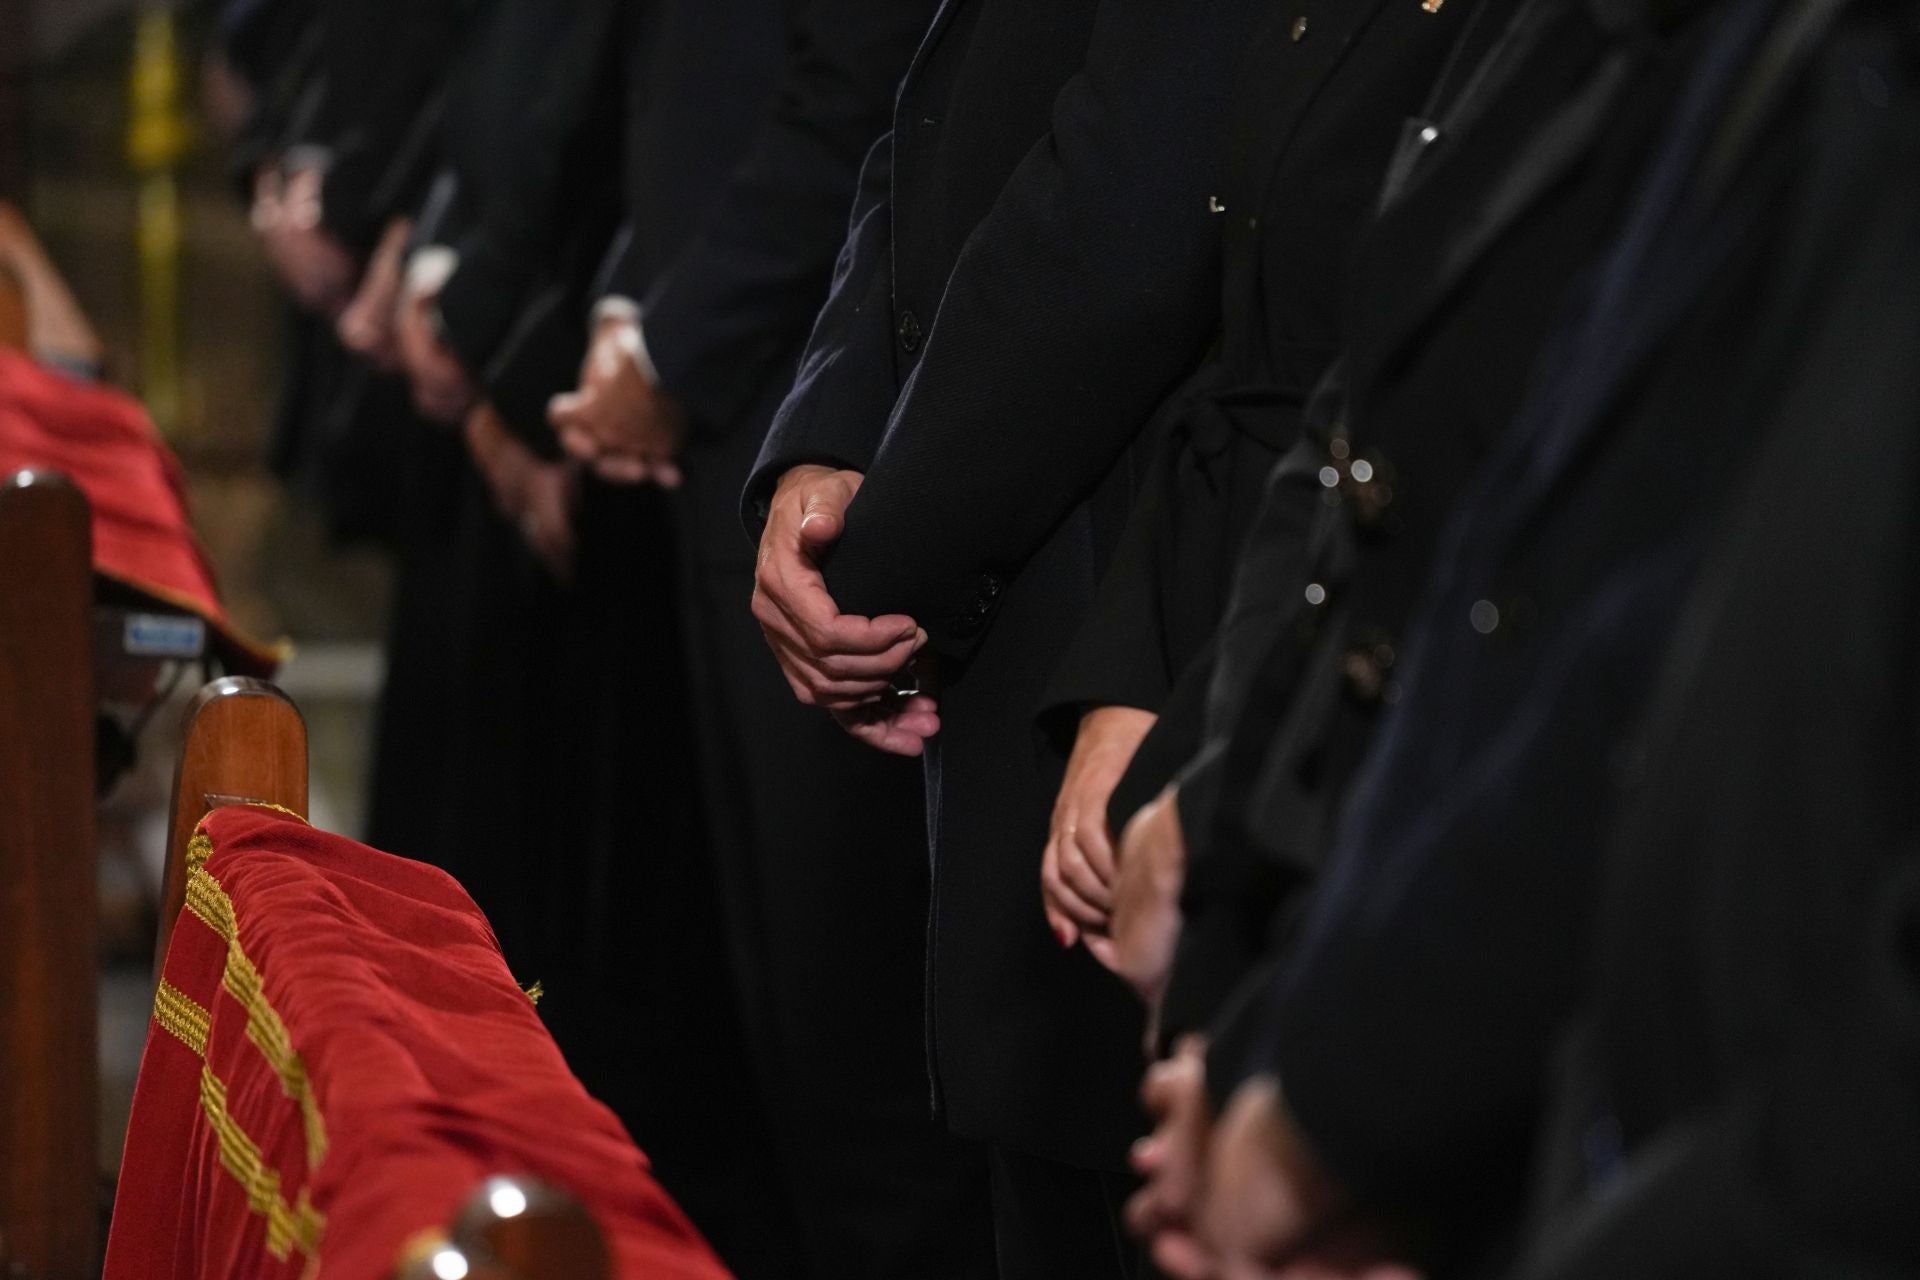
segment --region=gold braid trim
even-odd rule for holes
[[[328,1149],[325,1127],[301,1057],[293,1047],[287,1027],[266,996],[259,971],[247,955],[242,944],[232,901],[217,881],[201,865],[190,873],[186,906],[228,944],[222,985],[247,1012],[247,1035],[279,1077],[284,1094],[300,1108],[309,1169],[317,1169]]]
[[[162,1028],[180,1040],[198,1056],[204,1059],[210,1030],[210,1012],[169,983],[162,980],[156,992],[154,1017]]]
[[[255,800],[241,802],[247,807],[260,808],[276,812],[293,819],[304,825],[311,825],[305,816],[285,806],[270,802]]]
[[[315,1210],[304,1187],[291,1207],[281,1193],[279,1173],[267,1165],[259,1147],[250,1139],[228,1111],[226,1087],[203,1062],[200,1091],[201,1106],[216,1137],[221,1165],[243,1186],[251,1211],[267,1220],[266,1244],[270,1256],[285,1262],[295,1248],[308,1257],[315,1256],[325,1228],[325,1218]]]

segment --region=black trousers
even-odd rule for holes
[[[577,518],[581,550],[571,588],[555,583],[525,550],[519,531],[498,516],[454,436],[430,440],[436,471],[415,479],[415,515],[433,515],[403,547],[369,825],[371,843],[454,873],[488,915],[516,978],[546,987],[540,1013],[581,1082],[619,1115],[668,1187],[745,1276],[783,1277],[795,1245],[791,1221],[782,1221],[769,1126],[752,1091],[696,790],[669,522],[658,495],[589,486]]]
[[[788,1280],[987,1280],[994,1275],[994,1237],[985,1148],[949,1135],[933,1116],[923,1036],[928,860],[922,781],[917,762],[883,755],[851,739],[824,712],[797,704],[750,613],[752,551],[737,530],[738,477],[690,467],[680,531],[692,699],[707,788],[708,820],[751,1057],[771,1121],[804,1244],[804,1266],[788,1265]]]
[[[1126,1199],[1136,1185],[1131,1177],[1076,1168],[1005,1147],[993,1147],[990,1160],[998,1280],[1146,1280],[1151,1275],[1139,1246],[1125,1233],[1121,1214]]]

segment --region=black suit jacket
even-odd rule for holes
[[[908,612],[955,665],[942,694],[945,729],[928,761],[936,878],[929,962],[930,1038],[938,1090],[957,1130],[1082,1164],[1117,1167],[1135,1124],[1137,1011],[1087,957],[1060,953],[1039,912],[1036,867],[1061,762],[1031,740],[1043,676],[1087,604],[1126,497],[1116,465],[1158,401],[1200,354],[1213,324],[1218,230],[1207,201],[1219,191],[1218,141],[1231,68],[1256,15],[1244,0],[1018,3],[1008,0],[948,0],[903,82],[890,136],[870,155],[833,290],[746,495],[753,518],[780,473],[803,461],[832,461],[867,473],[827,572],[833,597],[850,613]]]
[[[887,127],[897,85],[931,17],[933,0],[675,0],[651,12],[640,103],[628,145],[626,226],[595,290],[639,300],[649,355],[666,390],[687,410],[690,436],[682,462],[687,484],[676,498],[687,551],[705,565],[750,569],[754,549],[739,536],[738,497],[830,283],[863,157]]]
[[[689,411],[697,429],[731,428],[764,394],[770,381],[786,376],[828,289],[861,161],[887,125],[897,85],[934,11],[933,0],[807,0],[782,4],[751,0],[754,22],[714,4],[671,4],[660,21],[649,79],[650,109],[633,147],[637,168],[629,189],[631,236],[608,274],[607,289],[641,299],[649,352],[664,387]],[[699,53],[721,40],[726,58]],[[679,87],[696,74],[710,79]]]

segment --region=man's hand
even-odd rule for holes
[[[396,313],[404,283],[406,246],[413,226],[410,219],[403,217],[390,221],[362,277],[358,290],[339,318],[336,329],[342,345],[385,373],[399,372],[401,365]]]
[[[1396,1259],[1389,1235],[1353,1212],[1348,1198],[1317,1159],[1285,1106],[1277,1081],[1259,1076],[1237,1089],[1213,1135],[1200,1222],[1202,1245],[1217,1258],[1219,1280],[1419,1280],[1418,1272]]]
[[[832,711],[835,720],[857,739],[885,752],[909,757],[924,754],[926,740],[938,734],[940,726],[936,699],[926,693],[896,694],[890,692],[876,701],[851,709]]]
[[[900,614],[871,618],[842,614],[826,589],[819,559],[843,532],[845,512],[863,479],[859,472],[808,465],[789,470],[779,482],[760,543],[752,609],[795,695],[803,704],[852,713],[859,727],[842,720],[856,735],[886,750],[901,731],[917,737],[901,718],[924,728],[923,715],[933,711],[932,699],[923,695],[896,699],[898,706],[889,705],[890,679],[904,669],[926,640],[913,620]]]
[[[1142,1102],[1157,1122],[1154,1132],[1134,1145],[1131,1164],[1144,1183],[1126,1205],[1126,1220],[1131,1230],[1149,1245],[1155,1265],[1172,1280],[1206,1280],[1214,1274],[1214,1260],[1196,1235],[1197,1215],[1202,1198],[1214,1118],[1205,1084],[1205,1042],[1198,1036],[1183,1037],[1173,1056],[1149,1069],[1142,1087]]]
[[[1121,840],[1118,872],[1114,887],[1109,966],[1135,989],[1150,1009],[1149,1039],[1155,1036],[1159,1003],[1165,991],[1182,923],[1179,901],[1184,879],[1187,851],[1179,813],[1177,788],[1170,786],[1129,820]]]
[[[499,513],[518,527],[536,557],[559,582],[571,580],[575,547],[572,514],[578,490],[578,470],[572,463],[546,463],[512,436],[490,406],[481,403],[468,415],[463,429],[468,448]]]
[[[643,366],[640,322],[630,316],[610,316],[600,321],[582,367],[578,390],[552,398],[548,416],[570,456],[593,466],[602,479],[615,483],[653,482],[667,489],[678,488],[682,478],[677,461],[686,434],[685,417],[676,403],[661,389]]]
[[[263,174],[257,179],[253,222],[263,239],[269,259],[302,307],[329,317],[337,316],[346,306],[353,293],[359,265],[353,253],[337,241],[323,226],[322,194],[323,172],[309,165],[287,175]]]
[[[1108,828],[1107,807],[1113,791],[1157,717],[1152,713],[1128,706],[1097,707],[1083,714],[1055,806],[1040,873],[1044,912],[1063,948],[1084,937],[1090,952],[1112,969],[1113,963],[1109,934],[1116,869],[1112,835]]]
[[[423,289],[408,283],[402,288],[396,324],[398,349],[410,381],[416,408],[424,418],[450,424],[463,422],[478,397],[473,383],[453,352],[440,339],[436,322],[439,288]]]

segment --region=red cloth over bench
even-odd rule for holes
[[[608,1237],[618,1276],[649,1280],[725,1280],[727,1272],[664,1190],[617,1119],[581,1087],[508,970],[485,917],[457,883],[437,869],[384,854],[263,807],[215,811],[195,839],[188,902],[170,943],[136,1092],[108,1250],[106,1280],[324,1276],[329,1280],[378,1280],[417,1234],[447,1226],[466,1197],[493,1174],[531,1175],[573,1192]]]
[[[91,509],[95,571],[157,601],[198,614],[211,625],[218,650],[230,669],[246,674],[271,676],[279,657],[237,631],[222,607],[209,563],[191,528],[182,471],[138,401],[113,388],[81,382],[45,368],[21,352],[0,348],[0,477],[25,469],[53,470],[66,475],[86,495]]]

